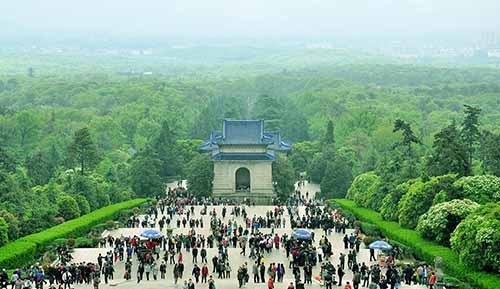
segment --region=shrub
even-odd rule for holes
[[[411,185],[419,179],[411,179],[407,181],[398,185],[388,194],[383,198],[382,203],[380,210],[381,215],[384,220],[398,221],[398,217],[399,213],[398,204],[403,196],[407,193]]]
[[[74,248],[92,248],[96,246],[97,244],[96,240],[84,237],[80,237],[75,240]]]
[[[2,217],[0,217],[0,246],[2,246],[8,242],[8,225],[4,218]]]
[[[369,209],[357,207],[354,202],[343,199],[337,199],[336,202],[342,205],[343,208],[353,211],[360,220],[364,222],[369,222],[378,226],[384,235],[392,240],[395,240],[413,249],[416,256],[427,261],[428,263],[432,263],[435,258],[439,256],[445,260],[444,269],[446,274],[461,278],[475,285],[474,288],[491,289],[497,289],[500,282],[500,276],[494,274],[490,274],[486,272],[476,271],[472,268],[460,262],[459,256],[451,249],[423,239],[417,231],[403,228],[396,222],[384,221],[378,213]],[[475,214],[473,212],[468,218]]]
[[[109,230],[113,230],[115,227],[115,221],[113,220],[110,220],[106,221],[106,228]]]
[[[377,208],[379,203],[381,202],[381,198],[379,199],[377,195],[378,188],[380,184],[380,178],[373,172],[368,172],[357,176],[353,181],[349,189],[346,197],[354,201],[358,206],[365,207],[373,207]]]
[[[475,176],[463,177],[458,180],[454,183],[455,188],[461,193],[463,198],[467,198],[478,203],[483,204],[494,201],[495,202],[500,201],[500,177],[495,176],[491,175],[481,175],[479,176]]]
[[[366,235],[367,235],[375,237],[382,237],[382,233],[379,228],[378,226],[366,222],[362,222],[361,227],[361,231]]]
[[[58,238],[60,239],[56,239],[52,242],[52,246],[55,248],[60,246],[64,246],[68,244],[68,239],[64,238]]]
[[[346,219],[351,223],[355,221],[356,219],[355,215],[350,211],[348,210],[343,209],[339,211],[340,215],[344,217]]]
[[[459,223],[473,211],[479,207],[478,204],[467,199],[461,200],[456,199],[448,202],[440,203],[431,207],[428,212],[421,216],[418,223],[417,229],[424,238],[437,241],[437,242],[446,246],[449,246],[449,242],[450,236]]]
[[[58,198],[57,203],[58,211],[59,215],[65,219],[66,220],[70,220],[76,218],[80,216],[80,210],[78,204],[74,198],[68,195],[62,195],[62,196]]]
[[[73,220],[71,220],[38,233],[26,236],[8,244],[0,249],[0,268],[14,268],[22,266],[33,261],[36,255],[39,254],[56,239],[82,235],[96,225],[110,219],[114,218],[119,211],[123,209],[128,209],[139,205],[148,201],[147,199],[136,199],[125,202],[114,204],[97,210],[89,214]]]
[[[106,223],[102,223],[100,224],[99,224],[95,226],[93,226],[91,230],[94,231],[98,232],[102,232],[107,229],[107,225]]]
[[[74,238],[68,238],[67,241],[67,246],[71,248],[74,248],[75,247],[76,239]]]
[[[79,194],[74,196],[73,197],[77,203],[80,211],[80,214],[83,215],[90,213],[90,206],[88,200],[82,195]]]
[[[410,186],[407,193],[402,198],[398,205],[399,209],[398,219],[400,224],[405,227],[411,228],[415,228],[418,222],[418,218],[422,215],[427,212],[432,205],[433,200],[436,194],[441,191],[450,191],[456,178],[456,175],[448,175],[433,177],[429,180],[425,182],[421,179],[419,179],[412,184]]]
[[[0,248],[0,268],[15,268],[19,267],[24,264],[32,262],[34,257],[40,252],[36,243],[21,239],[16,240],[18,241],[8,243],[4,246]]]
[[[491,203],[482,206],[477,210],[472,213],[457,226],[451,237],[451,246],[459,255],[461,260],[465,263],[475,268],[500,273],[500,252],[499,248],[500,240],[500,203]]]

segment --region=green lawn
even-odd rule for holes
[[[487,289],[496,289],[500,288],[500,276],[483,272],[477,271],[461,263],[457,254],[449,248],[437,244],[431,241],[426,240],[420,237],[419,233],[410,229],[403,228],[396,222],[386,221],[381,218],[380,214],[373,210],[359,207],[352,201],[345,199],[333,199],[332,201],[340,204],[342,208],[346,209],[354,213],[358,219],[364,222],[371,223],[378,226],[383,234],[387,237],[414,249],[418,257],[432,263],[437,256],[443,257],[445,268],[445,273],[458,279],[466,281],[480,288]]]

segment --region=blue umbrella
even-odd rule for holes
[[[367,246],[371,249],[389,250],[391,250],[393,247],[388,243],[384,241],[379,241],[381,240],[373,242]]]
[[[310,232],[304,229],[296,229],[292,234],[292,236],[298,239],[302,240],[306,240],[311,239],[312,236]]]
[[[148,230],[146,230],[141,233],[141,237],[143,237],[149,239],[157,239],[162,237],[163,235],[160,231],[152,229]]]

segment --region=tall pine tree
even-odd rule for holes
[[[471,175],[471,168],[467,158],[467,149],[461,137],[461,134],[454,122],[448,126],[444,128],[434,136],[434,141],[433,146],[434,152],[430,157],[427,164],[428,171],[431,175],[436,176],[443,175],[451,173],[455,173],[461,176]]]
[[[465,109],[464,111],[465,115],[464,120],[462,126],[462,130],[461,134],[464,141],[467,146],[467,154],[469,166],[472,166],[473,157],[475,150],[475,145],[479,142],[481,134],[479,128],[479,116],[482,110],[479,108],[467,105],[464,105]]]
[[[396,148],[403,148],[403,154],[407,164],[409,172],[414,172],[416,164],[416,160],[415,153],[413,147],[414,144],[421,144],[421,142],[416,136],[411,128],[410,124],[401,119],[397,119],[394,124],[393,132],[401,131],[403,137],[401,141],[397,142],[394,146]]]
[[[148,145],[145,149],[135,154],[131,162],[130,175],[131,186],[136,196],[143,197],[152,197],[161,193],[163,189],[163,182],[160,174],[162,163],[154,149]]]
[[[83,127],[75,132],[73,139],[68,149],[68,157],[70,164],[74,167],[80,165],[81,175],[85,175],[86,169],[91,169],[98,163],[97,149],[92,139],[89,128]]]

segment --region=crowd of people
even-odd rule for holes
[[[99,245],[109,251],[104,255],[99,254],[95,262],[72,263],[68,252],[64,252],[66,259],[61,259],[60,264],[46,267],[35,265],[24,271],[17,269],[9,279],[5,271],[0,274],[0,281],[13,289],[22,289],[34,287],[42,289],[45,283],[52,288],[66,289],[78,284],[92,284],[97,289],[102,281],[106,284],[116,278],[135,279],[138,284],[144,281],[167,279],[167,271],[171,270],[174,284],[187,289],[195,289],[196,283],[208,284],[208,289],[215,289],[216,279],[228,279],[236,277],[239,288],[243,287],[253,279],[253,283],[265,283],[269,289],[273,289],[276,283],[283,283],[288,273],[291,277],[288,289],[302,288],[306,285],[316,283],[329,289],[335,286],[343,286],[347,289],[363,287],[386,289],[400,288],[401,283],[435,285],[435,276],[430,266],[413,267],[409,265],[403,268],[395,266],[393,256],[388,256],[383,265],[377,263],[368,264],[358,261],[361,239],[358,230],[347,233],[346,229],[351,225],[336,209],[320,206],[320,202],[310,196],[297,191],[284,203],[275,205],[263,215],[249,215],[248,205],[232,204],[208,198],[191,198],[186,190],[180,187],[168,190],[166,195],[158,198],[154,205],[149,208],[144,217],[132,216],[126,224],[130,228],[159,228],[163,235],[153,239],[146,239],[136,236],[105,237]],[[281,233],[288,223],[293,228],[304,228],[312,233],[306,238],[299,238],[293,234]],[[333,260],[334,246],[328,237],[337,233],[344,244],[337,260]],[[229,256],[231,248],[236,248],[246,261],[239,264],[231,264]],[[274,261],[270,256],[277,253],[286,255],[287,263]],[[185,258],[191,258],[192,268],[186,273]],[[115,276],[119,264],[124,266],[123,276]],[[207,235],[200,233],[206,225],[211,229]],[[374,251],[370,251],[370,261],[377,262]],[[324,233],[319,238],[313,233],[318,228]],[[353,275],[348,282],[344,277],[349,270]],[[174,234],[175,229],[181,229],[188,233]],[[216,249],[214,256],[208,256],[209,249]],[[212,205],[222,205],[218,212]],[[195,206],[202,206],[200,211],[195,210]],[[204,223],[208,214],[209,224]],[[305,206],[303,211],[298,206]]]

